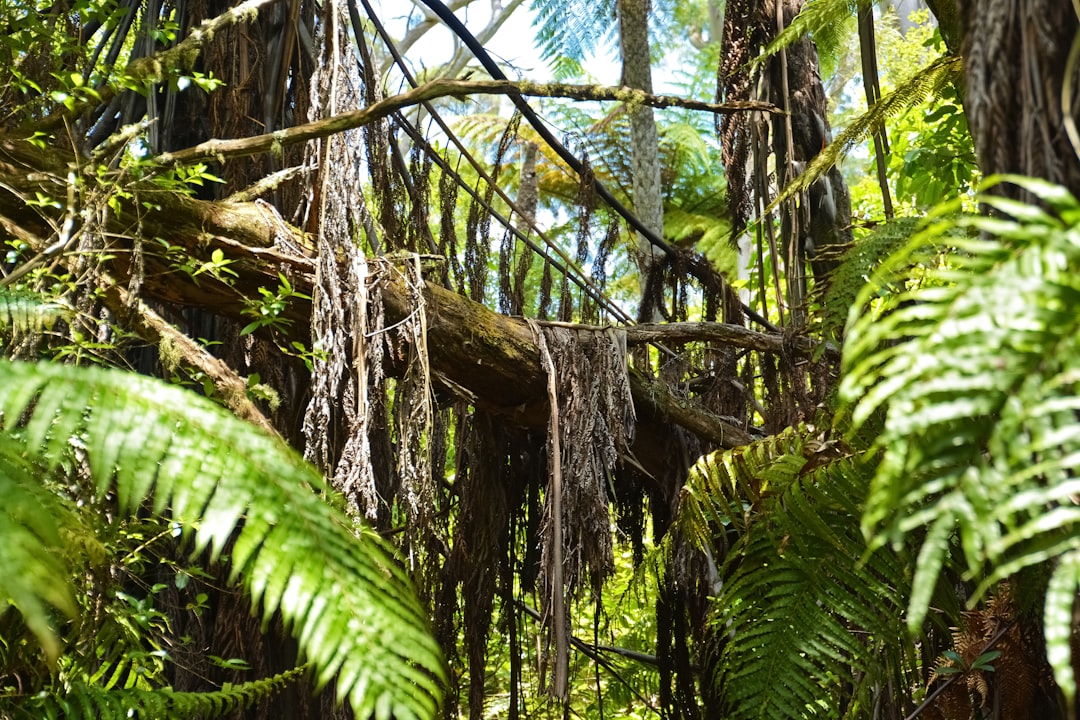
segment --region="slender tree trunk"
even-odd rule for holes
[[[652,107],[638,106],[630,110],[633,207],[636,214],[650,230],[663,238],[663,203],[658,133]],[[652,93],[651,61],[648,34],[648,20],[649,0],[618,0],[620,50],[623,67],[622,84]],[[641,272],[642,299],[639,315],[642,321],[656,321],[661,318],[655,298],[650,297],[648,279],[659,254],[645,238],[639,235],[638,240],[639,261]]]

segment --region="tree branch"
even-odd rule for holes
[[[632,344],[685,342],[690,341],[712,341],[743,348],[779,354],[789,352],[804,356],[810,356],[820,347],[820,343],[799,335],[786,336],[781,333],[767,333],[759,332],[737,325],[715,322],[676,322],[672,323],[653,323],[641,324],[627,328],[627,343]],[[828,356],[838,358],[840,350],[834,343],[826,343],[825,352]]]
[[[710,103],[696,100],[647,93],[629,88],[555,83],[547,84],[501,80],[435,80],[403,93],[389,97],[370,106],[314,122],[254,137],[234,139],[213,139],[192,147],[159,155],[155,159],[161,165],[174,165],[205,161],[217,161],[269,152],[279,152],[282,148],[358,128],[387,117],[399,110],[441,97],[465,98],[471,95],[484,94],[537,97],[558,97],[586,101],[617,101],[661,108],[676,107],[720,114],[748,111],[780,112],[773,104],[761,102]]]
[[[147,342],[163,347],[167,345],[176,353],[178,359],[190,368],[200,371],[210,378],[223,404],[239,417],[261,428],[268,433],[280,439],[279,434],[267,418],[247,395],[247,381],[227,364],[214,356],[203,346],[173,326],[140,300],[133,300],[126,289],[117,284],[111,284],[104,296],[105,304]]]

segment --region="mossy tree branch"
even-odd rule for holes
[[[358,128],[387,117],[399,110],[442,97],[466,98],[472,95],[487,94],[538,97],[556,97],[587,101],[615,101],[661,108],[676,107],[720,114],[750,111],[780,112],[773,104],[762,102],[711,103],[678,97],[652,94],[626,87],[611,87],[594,85],[548,84],[502,80],[456,80],[440,79],[425,84],[406,92],[388,97],[370,106],[317,121],[274,132],[247,138],[209,140],[192,147],[159,155],[155,161],[167,166],[206,161],[218,161],[276,151],[288,146],[330,136],[345,131]]]

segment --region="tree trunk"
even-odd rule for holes
[[[642,222],[659,237],[663,237],[663,201],[658,133],[653,111],[650,107],[639,105],[630,108],[633,209]],[[618,0],[620,51],[623,66],[622,85],[652,93],[651,61],[648,33],[648,0]],[[658,299],[649,296],[649,275],[661,252],[646,239],[638,235],[638,247],[642,295],[639,316],[640,321],[656,321],[660,319]]]
[[[1077,40],[1078,20],[1073,4],[1065,0],[957,0],[961,24],[961,47],[965,70],[965,109],[981,169],[986,174],[1015,173],[1044,179],[1067,187],[1074,195],[1080,194],[1080,149],[1072,144],[1066,131],[1066,121],[1080,112],[1075,89],[1075,71],[1068,75],[1073,91],[1071,108],[1065,109],[1062,104],[1070,47]],[[1023,196],[1015,186],[1004,185],[995,190],[1018,197]]]

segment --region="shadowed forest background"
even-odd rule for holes
[[[1080,132],[1077,128],[1080,5],[1057,0],[882,2],[855,0],[396,0],[54,0],[0,0],[0,521],[0,717],[285,718],[1075,718],[1080,556]],[[527,14],[537,68],[522,68],[485,49],[508,22]],[[593,73],[610,62],[622,69],[618,86],[598,85]]]

